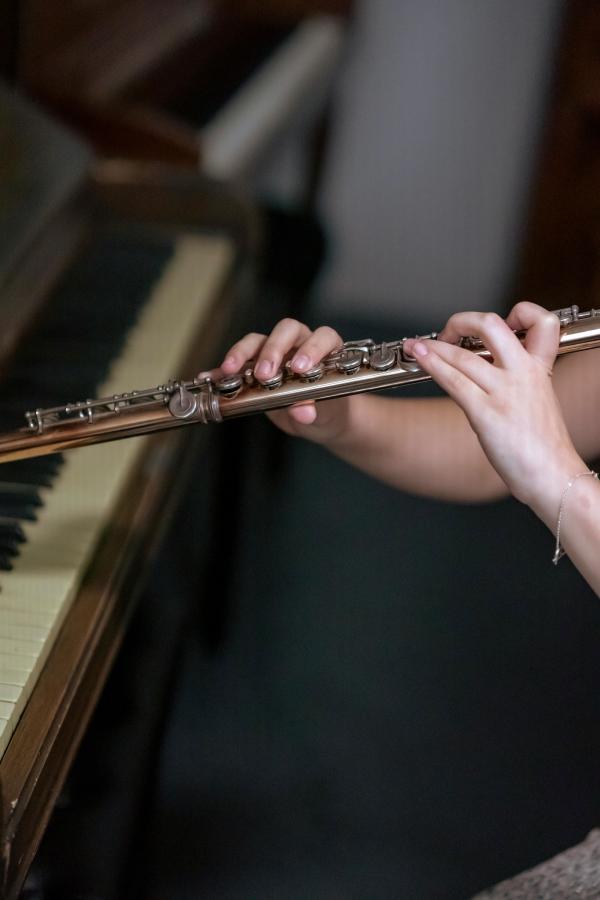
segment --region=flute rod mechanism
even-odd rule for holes
[[[0,435],[0,462],[44,455],[76,447],[134,436],[196,423],[206,424],[240,416],[282,408],[302,401],[327,399],[421,382],[431,378],[414,359],[404,354],[404,339],[378,344],[371,340],[349,341],[301,376],[291,372],[288,366],[265,382],[256,381],[251,363],[242,372],[213,381],[210,377],[171,382],[152,388],[26,412],[24,428]],[[561,326],[558,355],[600,346],[600,310],[580,311],[576,305],[555,311]],[[474,337],[463,339],[462,346],[489,360],[490,354],[481,341]],[[524,339],[524,333],[517,333],[517,337]],[[435,339],[437,334],[423,336]]]

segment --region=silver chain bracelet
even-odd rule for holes
[[[554,555],[552,559],[553,564],[557,565],[559,560],[566,554],[560,543],[560,532],[566,498],[569,491],[574,484],[580,477],[591,476],[598,479],[598,473],[592,470],[587,470],[576,475],[569,480],[562,493],[559,508],[556,532],[556,542]]]

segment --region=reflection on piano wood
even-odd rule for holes
[[[26,88],[86,133],[103,155],[161,160],[199,166],[208,174],[229,179],[249,175],[281,135],[314,119],[325,107],[340,54],[345,29],[343,16],[349,12],[349,0],[268,4],[212,0],[172,0],[167,7],[159,0],[129,0],[125,3],[103,2],[87,5],[71,1],[58,5],[42,0],[28,0],[21,22],[19,80]]]
[[[0,559],[0,581],[0,898],[16,898],[118,649],[150,561],[184,483],[180,477],[206,439],[200,429],[139,439],[119,444],[87,448],[66,458],[48,457],[48,465],[33,461],[4,466],[0,475]],[[12,251],[0,257],[0,328],[11,320],[8,311],[19,307],[18,294],[30,313],[10,342],[13,358],[3,360],[5,374],[0,386],[0,416],[4,424],[19,421],[25,407],[48,401],[64,402],[82,392],[117,392],[194,371],[216,354],[246,276],[247,223],[243,209],[226,191],[193,175],[173,178],[157,171],[138,184],[122,168],[115,184],[104,171],[102,183],[50,201],[40,190],[43,215],[36,225],[0,209],[1,226],[21,227],[24,236],[12,235]],[[27,174],[20,171],[7,194],[16,201]],[[41,215],[31,192],[24,191],[33,218]],[[40,295],[33,306],[26,288],[33,282]],[[63,152],[47,153],[59,165]],[[58,178],[51,165],[45,175],[51,180]]]

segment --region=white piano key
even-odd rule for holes
[[[34,608],[19,608],[18,604],[11,608],[0,605],[0,623],[5,627],[25,625],[30,625],[36,627],[47,628],[52,624],[56,610],[52,614],[52,611],[38,610]]]
[[[17,686],[20,690],[25,686],[29,678],[33,666],[30,663],[27,668],[12,667],[9,662],[3,660],[0,666],[0,683],[7,685]]]
[[[10,683],[0,683],[0,701],[15,703],[17,702],[21,694],[21,685]]]
[[[0,720],[10,720],[13,714],[15,704],[6,701],[0,700]]]
[[[12,572],[0,575],[0,684],[20,688],[11,706],[11,716],[5,721],[0,719],[0,754],[1,758],[78,587],[104,528],[148,439],[140,437],[114,443],[100,444],[68,452],[52,489],[46,489],[38,520],[24,525],[27,540]],[[175,250],[128,337],[119,358],[112,363],[107,379],[97,393],[104,395],[154,386],[175,377],[195,375],[178,370],[230,271],[235,250],[230,240],[220,235],[185,235],[177,240]],[[48,634],[45,640],[25,640],[28,628],[42,627]],[[198,368],[212,365],[214,360],[198,360]]]
[[[40,641],[34,641],[22,640],[15,638],[0,637],[0,657],[6,661],[10,661],[14,658],[21,659],[26,659],[30,657],[36,659],[38,655]]]
[[[44,641],[47,637],[49,628],[51,623],[45,628],[38,625],[27,624],[11,622],[7,623],[0,616],[0,639],[15,639],[38,643]]]

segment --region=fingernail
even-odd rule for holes
[[[412,351],[415,356],[423,357],[427,355],[428,351],[427,347],[424,343],[420,342],[416,342],[413,346]]]
[[[308,369],[311,365],[311,361],[309,357],[305,355],[300,355],[293,358],[291,365],[292,365],[292,368],[298,371],[304,371]]]
[[[272,371],[273,365],[270,361],[266,360],[262,360],[258,365],[256,369],[256,375],[259,377],[269,377]]]

